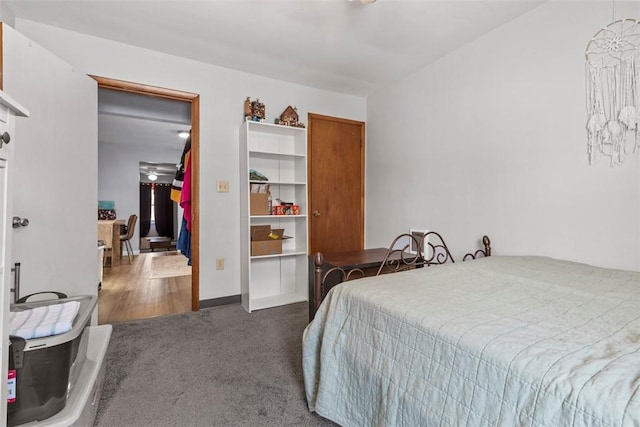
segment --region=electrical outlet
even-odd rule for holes
[[[219,270],[224,270],[224,258],[216,258],[216,269]]]
[[[220,193],[225,193],[229,192],[229,182],[225,180],[219,180],[221,181],[217,181],[217,192]]]

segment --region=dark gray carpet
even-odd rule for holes
[[[115,324],[108,351],[106,377],[95,426],[334,426],[336,425],[308,411],[305,400],[301,367],[301,342],[302,332],[307,323],[307,303],[303,303],[247,313],[237,304],[166,317]]]

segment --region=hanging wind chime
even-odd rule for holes
[[[586,50],[586,78],[588,149],[589,163],[593,164],[600,154],[609,157],[612,166],[622,162],[626,154],[635,152],[639,147],[640,117],[640,74],[636,64],[640,47],[640,23],[633,19],[615,20],[597,32],[588,44]]]

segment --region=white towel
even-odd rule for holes
[[[73,301],[60,304],[55,304],[47,305],[21,311],[10,312],[10,320],[9,325],[10,335],[15,335],[27,339],[37,338],[61,334],[67,332],[72,329],[73,322],[80,308],[80,302],[76,301]]]

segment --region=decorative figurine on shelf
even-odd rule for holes
[[[297,108],[295,107],[288,106],[283,112],[280,117],[275,119],[275,123],[281,125],[285,126],[300,127],[304,128],[305,126],[303,123],[299,122],[299,116],[298,118]]]
[[[244,114],[245,120],[249,120],[259,122],[264,122],[266,116],[265,105],[257,99],[255,101],[251,101],[250,97],[247,97],[244,103]]]
[[[251,118],[251,100],[248,96],[244,102],[244,114],[245,120],[250,120]]]

